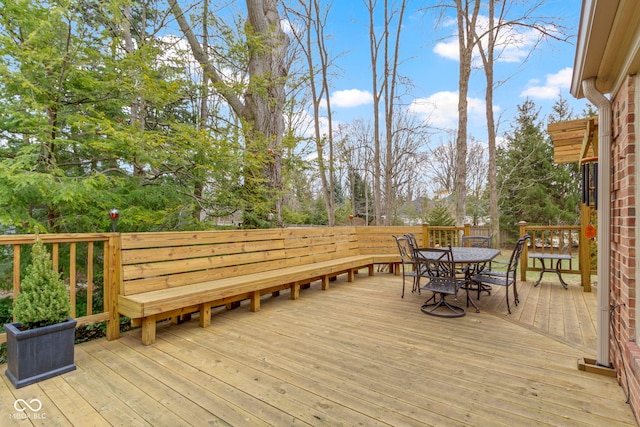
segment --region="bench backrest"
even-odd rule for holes
[[[252,273],[346,257],[359,254],[357,235],[353,227],[328,227],[324,228],[288,228],[280,229],[177,232],[145,233],[122,233],[121,238],[121,269],[120,294],[129,295]]]
[[[359,255],[359,246],[354,227],[324,227],[322,228],[299,228],[283,229],[283,236],[289,265],[303,265],[311,263],[324,261],[351,256]]]
[[[127,295],[180,286],[211,280],[251,273],[256,271],[256,264],[260,264],[260,271],[266,271],[280,268],[286,264],[286,255],[280,229],[270,229],[266,230],[247,230],[145,233],[122,233],[122,277],[120,293]]]
[[[420,245],[422,245],[423,237],[421,226],[392,226],[378,227],[370,226],[368,227],[356,227],[356,233],[359,244],[359,249],[361,254],[399,254],[397,243],[393,237],[394,235],[401,237],[408,233],[414,234]]]

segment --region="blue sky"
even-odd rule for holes
[[[500,123],[498,136],[509,130],[511,120],[517,112],[517,106],[529,98],[540,108],[542,116],[548,114],[560,94],[570,102],[575,115],[579,116],[587,105],[585,101],[573,99],[569,93],[581,4],[580,0],[551,0],[538,10],[538,15],[565,27],[570,37],[568,42],[545,41],[532,53],[526,33],[520,37],[521,44],[512,44],[507,50],[503,59],[496,64],[496,79],[506,79],[505,83],[494,92],[494,110]],[[420,2],[412,1],[406,13],[401,38],[401,74],[410,78],[414,85],[405,99],[411,106],[409,111],[428,119],[431,124],[440,128],[455,129],[457,122],[458,72],[456,25],[436,24],[437,18],[434,12],[419,10],[432,2]],[[335,61],[340,68],[340,75],[333,77],[332,105],[335,121],[347,122],[357,118],[370,119],[372,114],[371,91],[371,77],[367,12],[362,0],[333,0],[326,31],[332,56],[338,57]],[[478,141],[486,140],[484,109],[485,77],[480,69],[472,73],[469,92],[469,133]]]

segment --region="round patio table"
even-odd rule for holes
[[[470,301],[478,313],[480,312],[479,308],[473,299],[470,298],[469,293],[470,278],[474,274],[485,264],[491,261],[501,253],[499,249],[475,247],[451,247],[452,256],[454,263],[469,267],[465,269],[465,288],[467,296],[467,308]],[[428,258],[428,253],[424,253]]]

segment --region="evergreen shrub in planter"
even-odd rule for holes
[[[53,270],[50,256],[39,236],[36,236],[36,241],[33,246],[32,263],[27,268],[21,284],[21,291],[14,302],[13,311],[16,321],[5,325],[7,336],[7,366],[6,375],[17,389],[18,388],[77,369],[74,363],[74,344],[76,320],[69,318],[71,307],[68,292],[58,273]]]

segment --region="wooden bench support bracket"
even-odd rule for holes
[[[204,328],[205,327],[209,326],[211,323],[211,305],[212,305],[209,301],[209,303],[200,304],[199,309],[200,316],[199,317],[199,326]]]
[[[227,310],[230,310],[235,309],[240,307],[240,301],[234,301],[225,304]]]
[[[294,283],[296,284],[292,284],[290,288],[290,299],[295,300],[299,298],[300,290],[300,284],[298,283]]]
[[[142,319],[142,336],[141,338],[143,345],[149,345],[155,343],[156,337],[156,316],[149,316]]]
[[[324,290],[328,290],[329,288],[329,276],[323,276],[321,280],[321,289]]]
[[[251,296],[250,309],[251,312],[256,312],[260,310],[260,299],[261,295],[260,291],[254,291]]]

